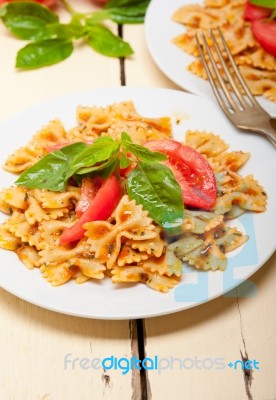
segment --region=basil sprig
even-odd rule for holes
[[[5,3],[0,9],[0,17],[5,25],[12,34],[20,39],[31,41],[17,53],[16,67],[22,69],[38,68],[54,64],[64,60],[72,54],[74,47],[73,45],[75,40],[82,39],[94,50],[101,54],[112,57],[127,57],[134,53],[130,45],[120,37],[115,35],[103,22],[108,19],[118,24],[137,23],[143,22],[146,10],[150,0],[110,0],[103,9],[90,13],[76,13],[65,1],[64,3],[68,10],[72,15],[70,23],[66,24],[60,23],[57,15],[46,7],[40,4],[33,2],[22,1],[11,3]]]
[[[176,234],[182,223],[184,210],[181,189],[170,169],[161,163],[168,158],[162,153],[151,151],[143,146],[133,143],[129,135],[123,131],[120,140],[115,140],[110,137],[99,137],[91,146],[81,142],[69,145],[48,154],[27,170],[17,179],[16,184],[28,188],[41,188],[56,191],[64,191],[69,178],[74,177],[76,182],[80,184],[83,177],[88,175],[92,177],[98,175],[106,177],[113,173],[119,175],[119,168],[124,169],[134,163],[135,167],[126,180],[126,187],[128,195],[149,212],[150,217],[165,229]]]

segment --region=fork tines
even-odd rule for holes
[[[203,32],[200,33],[203,45],[201,46],[198,34],[196,36],[196,40],[202,61],[213,90],[216,97],[220,105],[225,112],[236,112],[240,110],[244,110],[251,106],[258,106],[258,104],[250,91],[235,62],[220,29],[216,28],[219,35],[218,36],[222,43],[222,50],[221,50],[215,35],[215,30],[210,29],[209,32],[216,52],[213,54],[209,45]],[[237,83],[234,79],[227,64],[227,60],[237,78]],[[244,98],[243,93],[244,93],[248,96],[247,100]],[[227,56],[225,61],[223,53]],[[220,64],[217,63],[215,57],[216,57]],[[239,85],[243,90],[243,92],[240,90]],[[217,86],[216,81],[220,84]],[[220,87],[222,90],[218,90]]]

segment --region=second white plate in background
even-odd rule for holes
[[[211,88],[209,82],[202,79],[194,75],[186,69],[189,64],[196,59],[192,56],[180,49],[171,42],[172,39],[185,31],[185,27],[177,23],[172,20],[172,15],[179,7],[193,3],[202,4],[202,0],[151,0],[146,16],[145,23],[146,40],[148,48],[155,62],[162,72],[174,82],[182,88],[192,93],[212,98],[215,98]],[[276,117],[276,104],[258,95],[257,99],[260,103],[267,111],[271,115]]]

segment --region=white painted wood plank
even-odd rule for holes
[[[251,391],[253,399],[263,399],[274,400],[276,397],[276,382],[275,378],[276,374],[276,347],[275,343],[276,333],[276,314],[275,310],[276,298],[276,292],[275,288],[276,282],[276,253],[251,279],[256,285],[256,297],[250,298],[244,298],[239,300],[239,304],[241,320],[241,327],[249,358],[260,361],[259,370],[253,373],[253,379],[251,387]]]
[[[274,256],[266,264],[251,280],[257,284],[257,297],[241,299],[221,297],[201,306],[183,312],[168,316],[145,320],[146,334],[146,352],[148,357],[158,356],[163,366],[168,368],[161,372],[152,371],[148,372],[152,395],[152,399],[185,398],[191,400],[233,400],[240,399],[269,400],[275,399],[276,393],[275,369],[276,351],[275,341],[276,331],[276,316],[275,311],[276,293],[275,289],[276,275],[276,257]],[[124,38],[133,44],[135,52],[132,60],[126,61],[127,85],[132,86],[138,84],[144,86],[178,88],[158,70],[153,62],[145,46],[144,30],[142,26],[124,27]],[[244,356],[246,349],[249,359],[255,359],[260,362],[260,370],[253,372],[253,378],[251,386],[245,384],[243,372],[239,369],[234,370],[227,366],[228,362],[241,359],[240,350]],[[214,368],[200,370],[195,367],[191,369],[180,369],[178,359],[195,358],[201,360],[220,357],[226,366],[222,371]],[[191,361],[185,361],[187,366],[191,365]],[[175,368],[168,369],[172,362]]]
[[[215,368],[198,370],[195,365],[192,369],[179,368],[179,361],[173,361],[174,369],[165,369],[159,374],[155,371],[149,371],[152,398],[162,400],[168,398],[170,391],[177,398],[202,399],[206,400],[233,399],[275,399],[276,383],[274,378],[276,373],[275,361],[276,357],[275,339],[276,331],[275,302],[276,298],[275,291],[276,271],[275,273],[276,256],[273,256],[251,279],[256,284],[257,292],[255,297],[239,299],[239,308],[236,298],[221,297],[201,306],[172,315],[146,320],[146,332],[147,342],[146,351],[148,358],[156,355],[161,359],[181,358],[181,360],[196,357],[200,360],[222,358],[226,368],[220,370]],[[245,348],[249,359],[258,361],[260,369],[253,372],[253,379],[247,393],[242,370],[237,366],[236,370],[229,368],[227,364],[241,359],[240,350],[245,356]],[[160,360],[162,367],[173,363]],[[184,365],[188,368],[192,362],[186,361]],[[206,367],[212,364],[207,362]]]
[[[64,399],[71,400],[110,399],[114,400],[126,398],[130,399],[132,395],[131,372],[123,376],[120,370],[111,370],[104,373],[103,369],[83,369],[77,361],[73,370],[70,362],[66,371],[64,364],[64,357],[71,352],[70,358],[98,358],[102,359],[113,355],[117,357],[131,357],[131,346],[129,321],[99,321],[66,316],[45,310],[27,303],[0,289],[0,310],[1,320],[0,334],[1,366],[0,374],[1,400],[57,400]],[[78,91],[86,91],[95,88],[111,86],[120,86],[120,74],[119,63],[117,59],[104,57],[93,51],[86,45],[78,44],[72,56],[62,63],[46,68],[24,72],[15,70],[15,59],[17,50],[25,45],[25,42],[13,38],[1,23],[0,28],[0,52],[1,56],[0,73],[0,122],[13,116],[18,112],[51,98]],[[93,10],[93,4],[85,0],[70,0],[71,5],[80,11]],[[60,14],[63,20],[69,19],[65,12],[60,9]]]
[[[130,43],[134,51],[134,55],[125,61],[127,80],[127,86],[154,87],[164,87],[174,89],[181,89],[167,78],[158,68],[152,59],[150,54],[147,48],[144,30],[144,25],[128,25],[123,28],[124,39]]]
[[[99,362],[94,361],[97,370],[91,367],[92,359],[103,359],[113,355],[118,358],[131,356],[130,338],[128,321],[103,321],[66,316],[39,308],[17,298],[1,289],[0,294],[0,313],[1,317],[0,328],[1,367],[0,374],[1,400],[57,400],[64,399],[71,400],[110,399],[115,400],[125,398],[131,398],[132,393],[131,384],[131,372],[125,375],[119,370],[104,371]]]

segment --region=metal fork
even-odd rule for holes
[[[251,131],[260,133],[267,137],[276,149],[276,130],[272,128],[270,115],[261,107],[252,94],[240,72],[233,58],[221,31],[217,28],[225,51],[232,67],[234,71],[234,74],[230,72],[214,34],[213,30],[209,31],[216,50],[216,54],[225,74],[224,78],[220,71],[203,32],[201,32],[201,37],[203,42],[203,46],[201,46],[198,35],[195,36],[202,61],[212,88],[220,106],[231,122],[237,127],[243,130]],[[219,88],[216,83],[203,50],[205,49],[211,63],[212,68],[219,83]],[[234,78],[236,78],[245,92],[246,97],[241,91]],[[228,89],[227,84],[231,87],[231,91]]]

